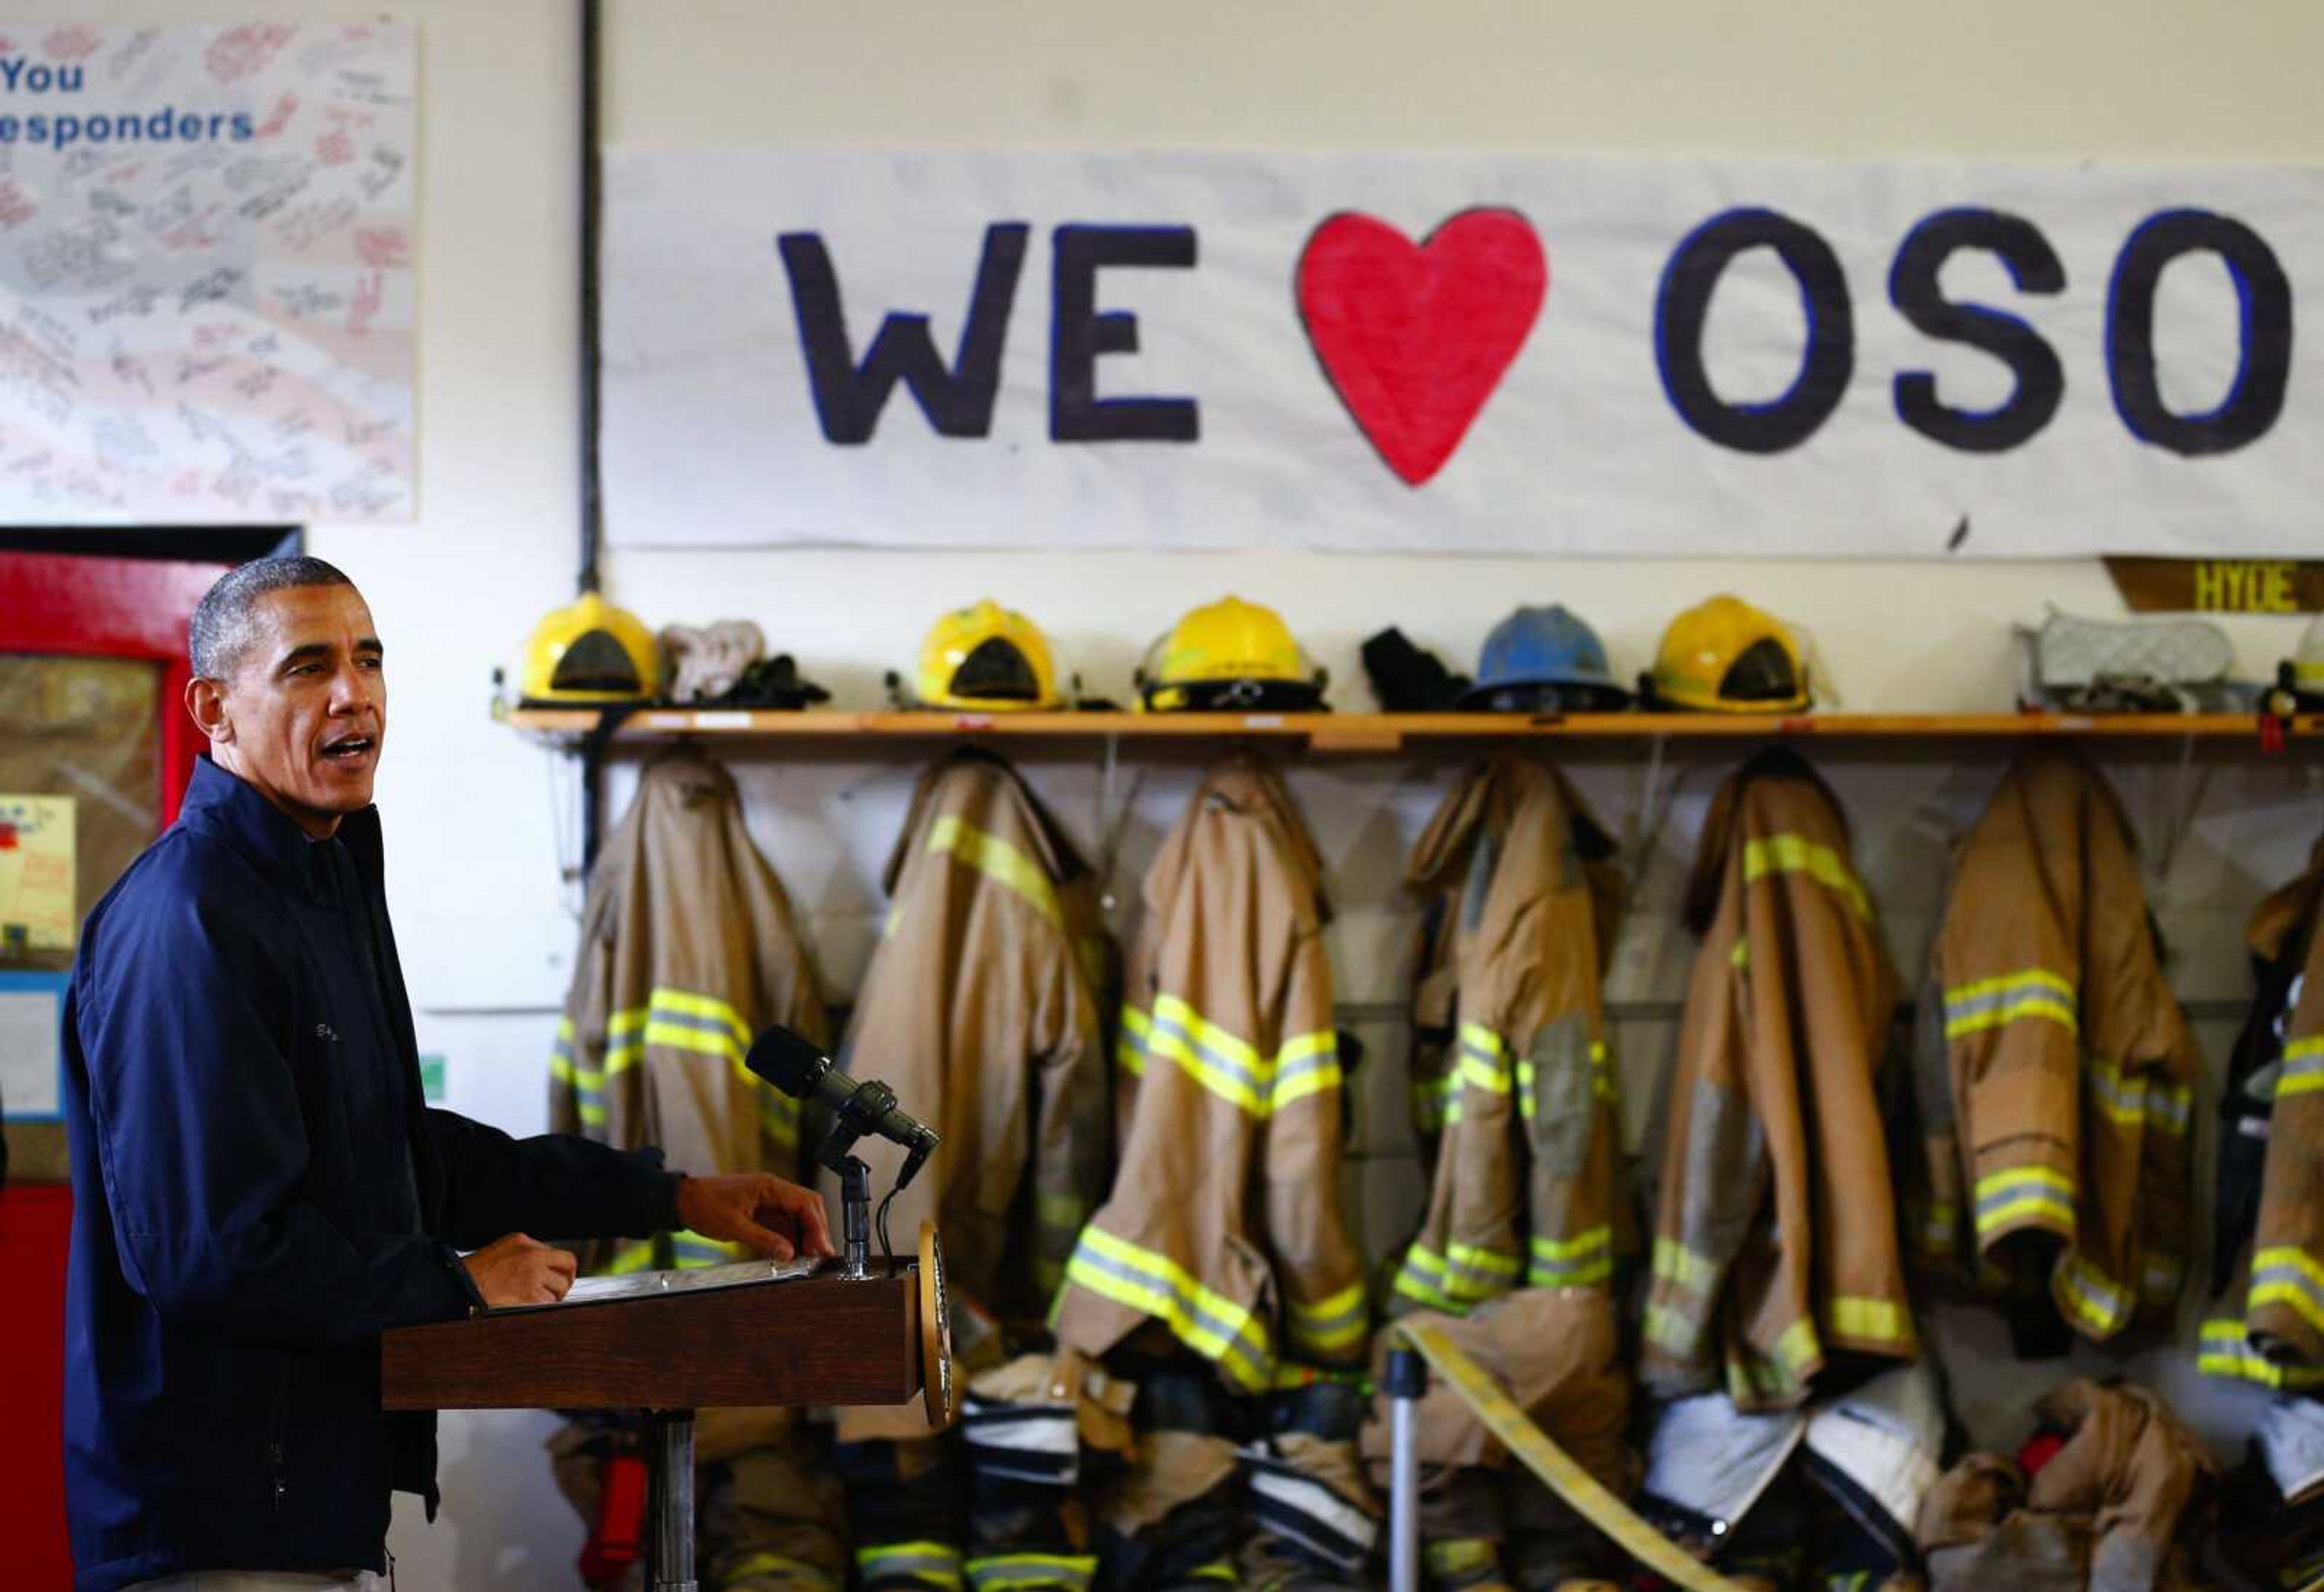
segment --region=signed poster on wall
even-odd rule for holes
[[[271,22],[208,26],[148,27],[0,21],[0,523],[53,524],[283,523],[408,520],[415,495],[414,47],[410,28],[392,23]]]
[[[2292,556],[2312,549],[2324,452],[2305,443],[2324,410],[2324,363],[2299,323],[2324,283],[2324,171],[2294,168],[1127,150],[786,150],[615,148],[607,158],[604,454],[609,537],[616,542],[1229,548],[1669,555],[2053,557],[2103,552]]]

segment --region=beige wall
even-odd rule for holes
[[[614,141],[1467,148],[2297,162],[2324,159],[2311,67],[2324,53],[2324,9],[2296,0],[2203,8],[2175,0],[1908,5],[1884,0],[1673,0],[1637,6],[1525,4],[819,5],[616,0],[609,6],[607,136]],[[575,564],[576,5],[537,0],[432,0],[399,8],[422,40],[420,518],[402,529],[315,528],[312,544],[364,584],[394,652],[394,735],[383,780],[394,904],[427,1048],[447,1054],[454,1104],[521,1132],[540,1125],[544,1055],[573,929],[558,869],[575,819],[568,766],[489,722],[488,681],[541,610],[568,595]],[[2095,565],[1562,562],[1381,557],[950,554],[801,551],[611,555],[609,591],[653,623],[747,614],[851,700],[869,702],[936,608],[990,591],[1038,616],[1093,680],[1117,688],[1135,651],[1185,607],[1229,588],[1280,606],[1357,700],[1356,642],[1387,622],[1463,660],[1513,599],[1567,601],[1601,626],[1621,671],[1641,668],[1667,615],[1723,586],[1759,597],[1810,626],[1852,706],[1914,709],[2001,704],[2012,678],[2005,627],[2050,600],[2090,614],[2116,607]],[[2243,989],[2232,935],[2255,894],[2291,866],[2320,812],[2317,759],[2269,765],[2163,747],[2118,760],[2151,847],[2198,812],[2156,893],[2185,995],[2228,1009]],[[1397,862],[1443,784],[1443,765],[1319,761],[1297,787],[1335,872],[1342,994],[1371,1044],[1358,1134],[1368,1165],[1359,1217],[1375,1245],[1391,1238],[1416,1186],[1394,1120],[1399,959],[1409,930],[1393,886]],[[791,766],[751,765],[753,825],[804,906],[835,995],[853,983],[912,753],[822,750]],[[568,1587],[580,1531],[547,1486],[540,1417],[491,1415],[447,1421],[446,1513],[432,1530],[401,1512],[393,1543],[408,1586]],[[1917,962],[1946,832],[1974,811],[1997,767],[1988,754],[1935,746],[1831,756],[1900,962]],[[1687,949],[1669,913],[1702,802],[1727,758],[1683,754],[1660,772],[1685,776],[1647,870],[1617,970],[1620,1046],[1635,1106],[1661,1060]],[[1973,1423],[2012,1439],[2024,1390],[2050,1374],[1996,1371],[1999,1334],[1971,1319],[1941,1335]],[[1126,763],[1115,795],[1150,765],[1124,837],[1120,879],[1133,880],[1193,770],[1182,757]],[[1038,756],[1033,776],[1084,838],[1093,835],[1102,775],[1092,749]],[[1591,797],[1618,825],[1637,811],[1646,770],[1635,748],[1580,758]],[[183,0],[83,0],[100,21],[211,20],[231,14]],[[2246,1409],[2154,1366],[2218,1440],[2231,1439]],[[2255,619],[2231,626],[2249,671],[2282,654],[2295,627]],[[281,15],[364,16],[377,7],[322,0]],[[2231,1022],[2202,1024],[2216,1064]]]

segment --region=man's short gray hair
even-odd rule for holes
[[[241,663],[254,637],[254,608],[257,599],[274,591],[304,587],[354,586],[348,577],[336,567],[318,558],[303,555],[254,560],[235,568],[217,580],[196,606],[189,626],[189,660],[195,678],[226,679]]]

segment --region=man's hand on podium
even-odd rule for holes
[[[494,1309],[553,1302],[564,1298],[576,1276],[576,1260],[572,1253],[536,1241],[524,1234],[509,1234],[463,1258],[463,1263],[485,1306]]]
[[[684,1178],[677,1187],[678,1213],[683,1226],[702,1236],[724,1242],[740,1243],[779,1263],[799,1256],[829,1257],[836,1255],[823,1200],[815,1191],[768,1173]]]

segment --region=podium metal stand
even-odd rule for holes
[[[895,1405],[926,1395],[936,1424],[949,1421],[948,1325],[934,1229],[923,1227],[920,1259],[875,1263],[864,1281],[843,1278],[840,1262],[765,1263],[584,1281],[558,1304],[488,1311],[466,1320],[396,1329],[383,1337],[383,1403],[390,1410],[497,1409],[642,1410],[647,1413],[650,1495],[648,1585],[657,1592],[694,1592],[694,1411],[706,1407],[782,1405]]]

